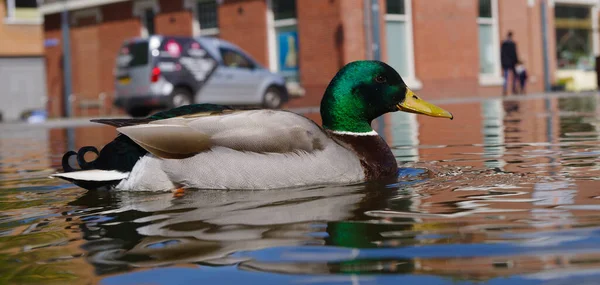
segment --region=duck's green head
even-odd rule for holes
[[[371,124],[372,120],[388,112],[401,111],[453,119],[453,114],[420,98],[411,91],[406,85],[399,74],[391,67],[383,62],[366,60],[352,62],[344,66],[334,77],[327,88],[323,97],[320,110],[324,128],[336,131],[363,133],[372,131]]]

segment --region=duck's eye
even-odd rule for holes
[[[375,77],[375,81],[378,83],[385,83],[387,80],[388,79],[384,76],[382,75],[378,75]]]

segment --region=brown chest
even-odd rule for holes
[[[372,180],[391,177],[396,175],[398,169],[397,162],[391,150],[385,141],[378,135],[371,135],[359,136],[342,134],[338,134],[330,132],[330,135],[337,141],[347,148],[355,152],[359,158],[362,166],[365,172],[365,176],[367,180]]]

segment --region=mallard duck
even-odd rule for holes
[[[388,145],[371,127],[371,121],[389,112],[401,111],[437,117],[454,119],[451,113],[422,99],[407,87],[400,75],[389,65],[381,61],[363,60],[349,63],[339,70],[327,87],[320,105],[322,127],[304,116],[285,110],[259,109],[236,109],[226,106],[211,104],[192,104],[157,113],[147,118],[115,119],[100,119],[92,121],[116,127],[119,135],[99,152],[94,147],[83,147],[78,152],[70,151],[63,156],[63,168],[65,172],[51,175],[71,182],[84,188],[105,188],[134,191],[164,191],[189,188],[202,189],[268,189],[337,184],[350,184],[392,177],[396,175],[398,168],[397,162]],[[89,150],[99,155],[94,161],[87,162],[82,157]],[[69,157],[76,155],[81,169],[75,169],[69,163]]]

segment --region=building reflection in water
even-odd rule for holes
[[[506,163],[503,159],[505,148],[504,143],[504,110],[502,100],[498,99],[487,99],[482,102],[482,109],[481,107],[483,123],[482,128],[484,146],[483,147],[483,157],[485,160],[484,165],[489,168],[494,168],[503,169]]]
[[[415,162],[419,160],[419,125],[416,114],[414,114],[403,112],[395,112],[390,114],[390,116],[392,123],[390,127],[391,129],[391,140],[387,140],[392,145],[392,150],[397,159],[401,162]]]

